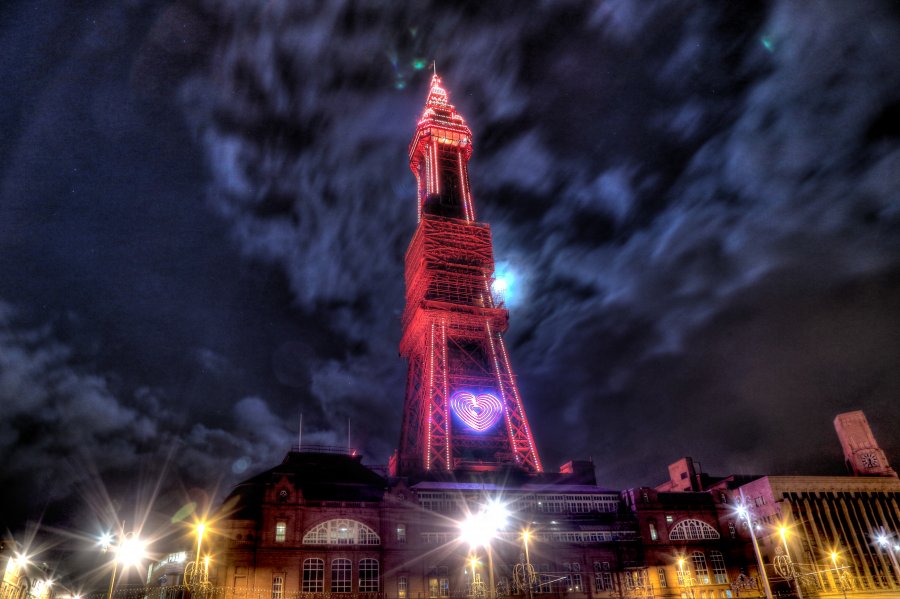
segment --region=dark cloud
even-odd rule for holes
[[[303,412],[307,440],[342,444],[347,434],[375,462],[384,462],[397,441],[405,373],[397,354],[403,298],[403,255],[415,223],[414,183],[405,154],[435,58],[453,100],[476,132],[471,181],[479,215],[492,224],[497,258],[518,277],[508,343],[546,465],[591,455],[610,486],[655,483],[668,462],[689,453],[715,471],[832,472],[841,464],[829,422],[839,410],[865,408],[889,454],[899,455],[895,399],[900,259],[898,103],[900,99],[900,17],[888,2],[715,4],[660,2],[648,7],[629,2],[470,5],[232,2],[110,3],[70,17],[60,6],[36,22],[19,6],[12,20],[37,36],[64,40],[68,53],[39,52],[8,68],[21,90],[0,116],[7,132],[0,213],[0,276],[5,274],[0,391],[17,415],[2,422],[0,442],[18,464],[4,469],[7,480],[59,480],[55,497],[65,497],[80,482],[57,459],[78,446],[102,478],[121,480],[134,464],[164,462],[191,484],[235,479],[276,460],[296,436],[296,417]],[[7,47],[23,49],[21,34],[9,26],[0,32]]]
[[[170,503],[182,500],[184,485],[233,484],[240,472],[230,472],[226,465],[244,460],[243,470],[261,468],[279,459],[294,434],[263,400],[257,397],[244,397],[228,408],[231,415],[227,428],[215,428],[202,423],[202,412],[189,415],[180,411],[163,390],[148,388],[123,390],[118,376],[101,374],[79,363],[76,348],[59,340],[57,326],[28,327],[12,307],[0,302],[0,400],[4,417],[0,423],[0,452],[5,458],[0,485],[15,492],[5,494],[5,516],[10,523],[28,513],[28,509],[50,510],[54,518],[64,518],[71,526],[107,516],[103,513],[92,512],[87,505],[59,512],[59,501],[86,494],[90,503],[95,503],[97,486],[102,488],[104,479],[124,496],[127,488],[142,471],[166,481],[165,499]],[[177,479],[166,478],[167,467],[173,467]],[[335,442],[320,435],[320,440]]]

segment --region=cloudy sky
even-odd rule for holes
[[[348,429],[369,463],[385,463],[398,440],[405,371],[397,350],[403,304],[402,257],[415,225],[414,181],[405,154],[425,98],[432,60],[476,138],[470,178],[480,217],[492,224],[497,262],[513,277],[509,348],[543,460],[550,469],[571,458],[594,458],[602,485],[617,488],[662,482],[669,462],[690,454],[712,473],[839,473],[842,459],[831,421],[840,410],[864,409],[882,445],[900,466],[900,110],[900,12],[892,1],[739,3],[613,0],[589,2],[377,3],[223,0],[66,2],[6,2],[0,15],[0,482],[0,525],[16,532],[27,518],[87,528],[123,518],[162,481],[161,511],[192,497],[218,497],[238,480],[277,463],[296,438],[302,412],[305,442],[344,444]]]

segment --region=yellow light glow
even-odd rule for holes
[[[531,536],[531,532],[527,529],[522,532],[522,536],[525,542],[529,541]]]

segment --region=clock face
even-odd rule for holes
[[[866,468],[875,468],[879,466],[879,462],[878,458],[876,454],[872,452],[868,452],[861,454],[860,459],[861,464]]]

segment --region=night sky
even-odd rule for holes
[[[296,438],[302,412],[305,443],[346,444],[347,432],[370,464],[384,464],[398,441],[406,368],[398,353],[403,295],[403,254],[415,227],[415,184],[405,153],[426,97],[432,60],[475,138],[470,177],[478,216],[492,225],[498,267],[511,278],[509,349],[542,458],[549,470],[572,458],[593,458],[601,485],[614,488],[661,483],[669,463],[690,454],[710,473],[842,473],[842,456],[831,422],[837,412],[863,408],[894,466],[900,466],[900,11],[896,2],[637,2],[399,2],[369,3],[232,0],[46,2],[5,2],[0,10],[0,528],[20,531],[26,518],[90,532],[144,507],[159,482],[154,513],[167,514],[190,499],[214,502],[237,481],[278,463]]]

